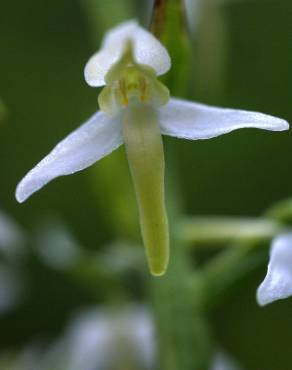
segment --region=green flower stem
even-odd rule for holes
[[[172,62],[172,66],[170,71],[166,75],[161,78],[162,82],[169,88],[171,88],[171,94],[175,93],[176,96],[182,96],[186,97],[190,91],[192,86],[192,77],[194,73],[193,68],[193,59],[192,46],[190,43],[189,35],[187,25],[185,5],[184,0],[156,0],[154,3],[154,7],[151,28],[152,33],[166,46],[171,56]]]
[[[202,246],[207,246],[220,247],[224,246],[228,243],[237,241],[246,242],[266,242],[284,230],[284,227],[275,221],[262,218],[223,217],[217,216],[208,216],[204,217],[195,217],[185,218],[180,225],[181,238],[191,247]],[[236,243],[234,243],[229,246],[236,247],[241,246]]]
[[[166,163],[171,166],[166,171],[167,206],[170,226],[170,261],[167,273],[160,279],[152,279],[150,286],[157,329],[159,365],[159,370],[204,370],[208,368],[209,348],[209,334],[204,315],[199,306],[201,290],[201,279],[197,274],[197,280],[193,279],[193,268],[190,264],[186,245],[180,234],[180,222],[182,218],[180,199],[180,193],[176,180],[175,161],[177,157],[172,151],[169,143],[166,147]],[[156,0],[154,9],[151,30],[166,46],[172,58],[172,68],[162,79],[173,95],[187,96],[191,73],[190,69],[192,64],[191,49],[189,42],[184,14],[184,0]]]
[[[130,103],[123,116],[123,135],[126,147],[127,156],[133,181],[139,208],[141,230],[151,273],[158,276],[163,274],[167,268],[169,257],[169,238],[167,214],[166,214],[164,194],[164,155],[162,139],[158,121],[154,109],[149,105],[137,102]]]
[[[151,30],[154,35],[158,38],[163,41],[171,38],[171,36],[177,37],[181,37],[186,32],[187,26],[186,27],[185,7],[184,0],[155,0],[154,2],[153,15],[151,25]],[[180,32],[180,35],[176,35],[175,33],[171,33],[168,31],[172,31],[176,30]]]
[[[285,223],[291,224],[292,222],[292,199],[290,198],[283,200],[278,202],[267,210],[266,214],[267,218],[276,220],[280,222]]]

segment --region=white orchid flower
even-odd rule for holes
[[[292,295],[292,232],[288,233],[282,234],[273,239],[270,251],[270,257],[266,277],[257,290],[257,301],[260,306],[266,305],[280,299],[284,299]]]
[[[275,131],[288,130],[288,123],[281,119],[255,112],[218,108],[175,98],[169,98],[168,89],[156,78],[170,69],[171,63],[167,50],[156,38],[133,21],[129,21],[118,26],[106,34],[100,50],[90,59],[85,68],[85,79],[90,86],[105,86],[98,98],[100,109],[89,120],[63,140],[34,168],[29,172],[19,184],[16,191],[17,201],[22,202],[50,181],[59,176],[71,174],[91,165],[125,143],[130,168],[138,201],[142,234],[147,253],[150,270],[155,275],[161,275],[165,272],[168,262],[169,244],[167,216],[164,199],[164,158],[162,134],[191,140],[208,139],[245,127],[252,127]]]

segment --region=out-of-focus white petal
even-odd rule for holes
[[[155,353],[154,342],[155,344],[153,322],[148,309],[142,306],[130,305],[126,307],[120,307],[118,311],[111,309],[91,309],[80,314],[73,322],[67,331],[66,335],[69,351],[69,364],[68,368],[71,370],[88,369],[114,369],[123,365],[133,364],[133,368],[145,368],[149,369],[153,367]]]
[[[185,0],[186,15],[188,23],[192,32],[196,32],[199,24],[203,6],[206,2],[206,0]]]
[[[4,253],[4,254],[8,256],[15,257],[23,252],[23,248],[25,241],[25,236],[23,231],[17,223],[13,219],[6,214],[0,210],[0,251]]]
[[[66,336],[68,344],[69,364],[68,368],[75,370],[85,367],[89,369],[101,369],[106,368],[108,361],[112,354],[111,344],[113,339],[113,335],[107,313],[106,311],[93,309],[81,313],[77,316],[67,331]]]
[[[289,125],[285,120],[261,113],[239,110],[214,107],[198,103],[195,103],[184,100],[172,98],[168,104],[159,108],[159,117],[162,134],[193,140],[200,139],[208,139],[214,137],[242,128],[257,128],[274,131],[281,131],[289,129]]]
[[[169,55],[165,47],[150,33],[138,25],[137,21],[129,21],[123,23],[109,31],[104,38],[100,51],[92,56],[86,65],[84,73],[86,82],[91,86],[97,87],[105,85],[105,77],[111,66],[119,60],[124,50],[125,42],[130,39],[133,42],[134,56],[137,63],[147,65],[153,68],[156,72],[158,76],[165,73],[170,69],[171,64]]]
[[[62,221],[54,219],[46,221],[39,229],[37,236],[37,251],[43,262],[53,269],[63,270],[71,267],[79,261],[81,254],[81,248],[70,231]]]
[[[292,233],[286,233],[288,234],[283,234],[275,238],[272,242],[270,253],[270,258],[267,271],[267,274],[264,280],[259,287],[257,291],[257,301],[259,305],[264,306],[276,300],[286,298],[292,295]]]
[[[0,267],[0,313],[5,312],[15,306],[20,300],[24,291],[23,281],[20,276],[17,275],[17,273],[7,266],[1,264]]]
[[[238,366],[231,357],[221,351],[216,353],[211,364],[210,370],[240,370]]]
[[[88,167],[120,146],[122,142],[121,125],[117,117],[111,117],[101,112],[98,112],[85,123],[60,142],[47,156],[24,177],[18,185],[16,191],[16,198],[19,202],[23,202],[32,194],[41,188],[56,177],[74,173]]]

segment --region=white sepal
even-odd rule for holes
[[[88,167],[117,148],[122,144],[122,138],[120,120],[116,117],[111,117],[102,112],[97,112],[86,122],[64,139],[38,164],[24,177],[18,185],[16,191],[16,198],[19,202],[23,202],[32,194],[41,188],[56,177],[74,173]]]
[[[195,140],[198,139],[208,139],[242,128],[256,128],[274,131],[281,131],[289,129],[289,124],[284,120],[273,116],[255,112],[240,110],[221,108],[215,107],[174,98],[172,98],[167,105],[163,106],[159,109],[159,118],[162,135],[163,134],[180,138]]]
[[[260,306],[263,306],[273,302],[273,301],[286,298],[292,295],[292,233],[286,233],[288,234],[283,234],[275,238],[272,242],[270,253],[270,258],[267,271],[267,274],[264,280],[259,287],[257,291],[257,301]]]
[[[109,31],[106,35],[102,43],[101,49],[97,53],[92,56],[86,65],[84,73],[86,82],[91,86],[95,87],[105,85],[105,76],[114,63],[118,61],[122,55],[127,41],[132,40],[134,48],[134,56],[137,63],[146,65],[152,67],[158,75],[164,74],[170,69],[171,63],[169,55],[166,49],[151,33],[140,27],[136,21],[129,21],[123,23]]]

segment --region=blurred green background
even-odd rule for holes
[[[7,257],[4,252],[0,264],[6,264],[18,275],[24,290],[22,295],[12,307],[0,313],[0,354],[8,350],[14,353],[33,341],[50,341],[61,333],[72,314],[81,306],[118,300],[147,302],[146,282],[153,278],[146,273],[141,276],[137,270],[146,270],[144,261],[133,246],[133,255],[119,242],[113,245],[120,238],[135,244],[140,243],[138,227],[127,231],[127,218],[136,220],[136,209],[132,207],[133,196],[126,162],[123,148],[83,172],[56,180],[23,204],[17,204],[14,195],[16,184],[56,143],[96,111],[98,91],[87,86],[83,76],[83,69],[88,58],[97,48],[106,29],[123,20],[135,17],[145,26],[149,26],[151,1],[109,0],[65,0],[10,2],[1,0],[0,15],[0,97],[6,108],[6,113],[0,124],[0,166],[1,170],[0,209],[11,217],[26,237],[21,255]],[[194,4],[193,13],[188,13],[193,46],[193,60],[188,97],[209,104],[259,111],[282,117],[292,123],[292,2],[288,0],[209,0]],[[241,130],[212,140],[195,142],[167,139],[176,151],[179,180],[186,214],[259,216],[272,204],[292,195],[292,176],[291,133],[274,133],[255,130]],[[277,302],[264,309],[257,307],[255,300],[255,289],[265,275],[268,248],[260,266],[225,292],[209,313],[212,335],[217,344],[234,357],[244,370],[291,370],[292,314],[292,301]],[[70,237],[70,247],[81,261],[76,269],[45,262],[49,259],[41,258],[38,249],[61,226]],[[130,268],[126,274],[120,273],[121,265],[137,257],[138,268]],[[85,254],[97,252],[103,257],[90,260],[92,265],[88,268]],[[122,168],[116,166],[119,161],[124,163]],[[108,263],[110,273],[104,272]]]

